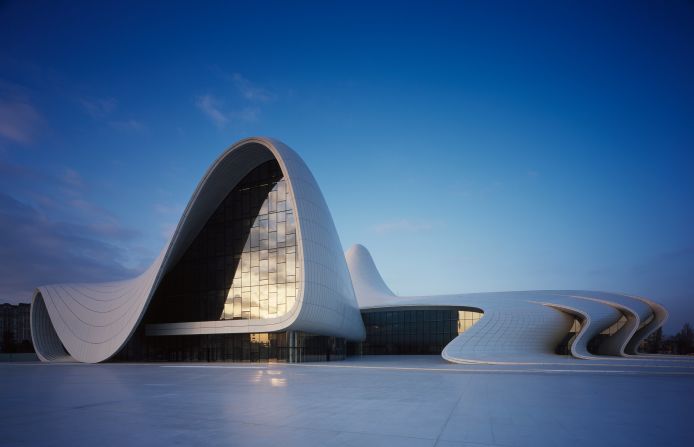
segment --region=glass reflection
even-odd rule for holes
[[[481,312],[473,311],[464,311],[460,310],[462,311],[458,311],[458,334],[463,333],[479,321],[483,314]]]
[[[236,272],[230,287],[221,319],[262,319],[278,317],[286,313],[293,305],[299,288],[300,265],[296,257],[296,233],[293,209],[284,177],[273,183],[257,214],[252,220],[250,231],[250,243],[245,243],[240,254],[241,272]],[[263,187],[263,182],[247,185],[236,192],[241,196],[256,195],[255,189]],[[246,219],[248,215],[241,215],[238,219]]]
[[[214,362],[219,361],[282,362],[325,361],[344,359],[346,350],[346,341],[340,338],[316,335],[295,331],[292,344],[288,332],[236,334],[181,335],[171,336],[145,336],[144,330],[138,330],[131,339],[112,361],[173,361],[177,362],[196,361]],[[283,381],[279,380],[275,384],[280,387]],[[267,374],[281,374],[269,372]]]
[[[294,210],[285,180],[277,162],[273,160],[262,164],[248,173],[221,203],[203,227],[179,261],[164,278],[157,290],[147,313],[146,323],[158,323],[204,321],[223,319],[262,319],[278,317],[290,310],[297,296],[301,274],[301,262],[298,256]]]
[[[386,354],[440,354],[444,347],[457,336],[471,327],[483,316],[482,312],[471,310],[461,310],[450,308],[409,308],[361,312],[366,330],[366,341],[348,345],[351,354],[373,355]]]

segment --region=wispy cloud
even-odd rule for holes
[[[115,130],[129,132],[137,132],[145,130],[146,126],[140,121],[132,118],[122,118],[123,113],[117,113],[119,103],[117,99],[110,97],[106,98],[81,98],[78,101],[88,115],[94,119],[103,123]]]
[[[83,181],[81,175],[75,170],[70,168],[66,168],[63,173],[61,177],[63,181],[67,184],[77,188],[83,188]]]
[[[42,214],[62,221],[79,222],[90,228],[92,232],[112,240],[123,241],[128,241],[138,236],[138,232],[122,225],[117,217],[102,206],[91,201],[88,197],[90,186],[76,170],[71,168],[64,168],[53,173],[41,171],[35,168],[13,164],[5,162],[0,162],[0,189],[4,190],[10,196],[14,195],[17,200],[28,203]]]
[[[183,206],[179,204],[155,203],[153,207],[155,213],[165,215],[178,215],[182,214]]]
[[[4,261],[0,273],[0,295],[13,301],[28,300],[32,289],[43,284],[76,281],[102,281],[124,278],[136,272],[124,266],[128,258],[128,251],[119,244],[110,241],[105,236],[111,234],[113,229],[103,228],[90,224],[72,223],[56,219],[32,206],[4,193],[0,193],[0,258]]]
[[[259,107],[244,107],[243,109],[236,111],[232,111],[229,115],[233,120],[247,122],[253,122],[258,120],[261,110]]]
[[[160,234],[165,240],[169,240],[173,235],[177,226],[177,219],[182,215],[184,207],[182,204],[160,203],[155,203],[153,207],[154,211],[162,217],[165,221],[159,225],[160,229]]]
[[[6,139],[15,143],[26,144],[33,142],[44,124],[43,116],[34,104],[30,90],[18,84],[13,83],[0,78],[0,139]]]
[[[165,240],[169,240],[172,238],[177,226],[176,223],[164,223],[160,225],[160,234]]]
[[[223,111],[222,113],[220,101],[212,95],[208,94],[197,97],[195,103],[197,107],[201,111],[219,127],[224,127],[229,120]]]
[[[12,300],[25,299],[32,289],[38,285],[57,282],[84,281],[100,281],[121,278],[132,274],[151,260],[151,256],[143,252],[138,244],[141,232],[125,225],[114,214],[89,199],[90,184],[73,168],[58,169],[49,172],[0,160],[0,255],[2,265],[0,272],[0,295]]]
[[[399,232],[410,232],[427,231],[431,230],[437,226],[437,223],[428,221],[423,221],[407,219],[398,219],[377,224],[372,227],[373,231],[381,234]]]
[[[244,107],[238,110],[225,111],[222,107],[223,102],[212,95],[208,94],[196,97],[196,107],[200,110],[219,128],[223,128],[228,124],[232,122],[252,122],[257,121],[261,111],[260,107],[254,106]]]
[[[43,122],[43,118],[36,108],[28,101],[0,98],[0,136],[12,141],[23,144],[31,143],[35,138],[37,133]]]
[[[94,118],[100,119],[105,117],[112,113],[117,108],[118,102],[115,98],[109,98],[93,98],[89,99],[83,98],[78,100],[80,104],[86,112],[88,114]]]
[[[231,78],[234,85],[240,93],[242,97],[251,102],[259,102],[264,103],[273,101],[275,99],[275,95],[270,91],[253,83],[244,77],[239,73],[232,73]]]
[[[275,100],[276,96],[269,90],[253,83],[238,73],[233,73],[230,75],[222,75],[225,80],[231,81],[236,90],[237,94],[232,107],[225,107],[225,101],[216,95],[210,94],[200,95],[195,98],[195,104],[197,108],[219,128],[223,128],[232,123],[243,123],[254,122],[258,120],[262,112],[262,106]]]
[[[115,129],[123,131],[131,131],[135,132],[138,131],[142,131],[146,129],[145,125],[141,122],[137,120],[131,119],[120,121],[109,121],[109,126]]]
[[[504,183],[500,181],[496,180],[489,181],[485,183],[477,182],[461,182],[457,180],[448,185],[448,189],[455,195],[462,198],[486,198],[500,193],[504,191]],[[525,174],[530,178],[534,178],[540,174],[530,171]]]

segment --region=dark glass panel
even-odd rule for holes
[[[275,284],[283,290],[287,287],[295,288],[301,264],[296,256],[296,239],[293,235],[287,238],[286,230],[293,232],[294,221],[291,200],[287,193],[287,187],[279,165],[273,160],[260,165],[247,174],[222,202],[207,222],[179,261],[164,278],[156,292],[144,319],[146,323],[201,321],[234,318],[271,318],[279,316],[288,310],[288,306],[269,305],[260,312],[257,296],[260,288]],[[284,247],[278,260],[278,221],[281,233],[282,247],[289,245],[293,257],[286,263]],[[277,200],[282,200],[282,208],[277,206]],[[289,213],[289,223],[285,223]]]
[[[366,332],[366,338],[364,342],[358,343],[348,343],[349,354],[440,354],[444,347],[454,338],[481,318],[482,313],[474,311],[459,311],[455,309],[445,309],[389,310],[361,312]]]
[[[136,361],[209,362],[230,361],[265,362],[269,361],[286,362],[292,358],[294,362],[343,360],[346,353],[346,344],[344,339],[334,337],[314,335],[296,331],[295,344],[291,347],[288,333],[215,334],[168,336],[145,336],[141,327],[136,332],[128,343],[111,361]]]

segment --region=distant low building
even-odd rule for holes
[[[0,304],[0,333],[2,337],[0,340],[0,352],[34,352],[31,335],[30,316],[31,305],[27,303],[20,303],[15,305],[7,303]]]

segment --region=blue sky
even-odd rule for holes
[[[551,288],[599,289],[645,295],[665,304],[671,311],[668,333],[694,318],[694,11],[691,2],[554,2],[348,3],[340,5],[254,2],[250,5],[120,2],[112,3],[0,2],[0,301],[27,301],[32,288],[43,283],[121,278],[143,269],[160,250],[205,169],[223,149],[245,136],[266,135],[281,139],[300,153],[321,185],[345,249],[357,242],[368,246],[390,288],[402,295]]]

